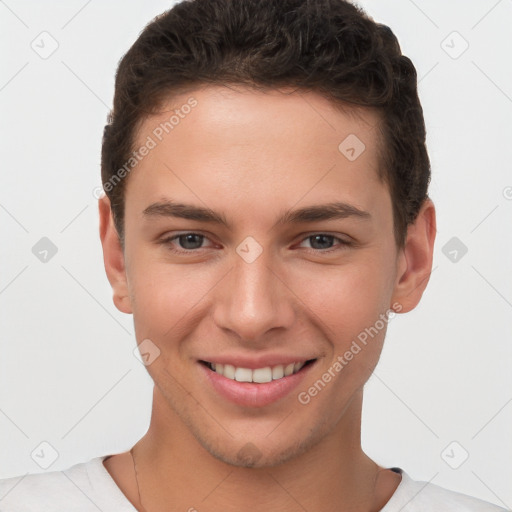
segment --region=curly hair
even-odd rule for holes
[[[430,164],[425,142],[426,134],[423,112],[417,92],[417,74],[411,60],[402,54],[396,37],[388,26],[376,22],[359,7],[344,0],[184,0],[151,21],[121,60],[116,75],[114,101],[103,136],[101,162],[103,187],[111,202],[115,227],[124,246],[124,192],[126,184],[126,171],[120,174],[125,178],[112,181],[132,155],[138,127],[149,115],[157,112],[165,100],[183,91],[203,86],[237,84],[259,89],[277,89],[289,87],[318,93],[340,108],[354,106],[371,108],[380,113],[379,131],[381,135],[378,177],[388,185],[392,201],[395,239],[398,246],[403,248],[408,225],[414,221],[427,195],[430,178]]]

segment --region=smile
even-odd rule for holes
[[[261,357],[259,361],[253,358],[231,356],[216,361],[198,360],[200,372],[204,377],[208,387],[218,396],[237,406],[258,408],[268,406],[292,394],[293,390],[304,387],[302,383],[317,365],[318,359],[303,359],[293,362],[293,358],[288,356],[280,357],[276,355]]]
[[[218,363],[204,362],[212,371],[228,379],[240,382],[267,383],[272,381],[281,379],[297,373],[306,365],[314,360],[298,362],[283,365],[277,365],[272,367],[268,366],[260,368],[252,369],[240,367],[236,367],[230,364],[222,364]]]

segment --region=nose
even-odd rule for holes
[[[222,281],[217,289],[217,293],[213,317],[216,324],[220,329],[236,334],[241,342],[257,343],[265,338],[269,331],[289,328],[293,324],[296,313],[294,307],[294,295],[284,275],[272,268],[272,263],[264,251],[255,261],[247,262],[236,254],[234,258],[234,266]]]

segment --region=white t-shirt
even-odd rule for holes
[[[135,512],[136,510],[124,495],[103,465],[106,456],[92,458],[89,462],[77,464],[66,470],[21,476],[0,480],[0,512]],[[414,481],[401,468],[392,468],[396,472],[401,473],[402,479],[395,493],[380,512],[503,512],[505,509],[468,496],[444,489],[436,485]]]

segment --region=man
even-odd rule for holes
[[[0,504],[6,510],[222,511],[491,511],[500,509],[476,499],[412,480],[403,469],[380,467],[362,451],[360,441],[363,388],[378,361],[390,317],[412,310],[419,302],[430,276],[436,226],[434,206],[427,193],[430,171],[414,66],[401,52],[393,33],[344,0],[194,0],[180,3],[148,25],[119,65],[113,109],[103,139],[102,176],[106,196],[99,200],[100,230],[106,270],[117,309],[133,316],[137,342],[155,386],[149,432],[128,452],[100,457],[61,472],[27,476]],[[11,488],[14,481],[6,480],[0,490]]]

